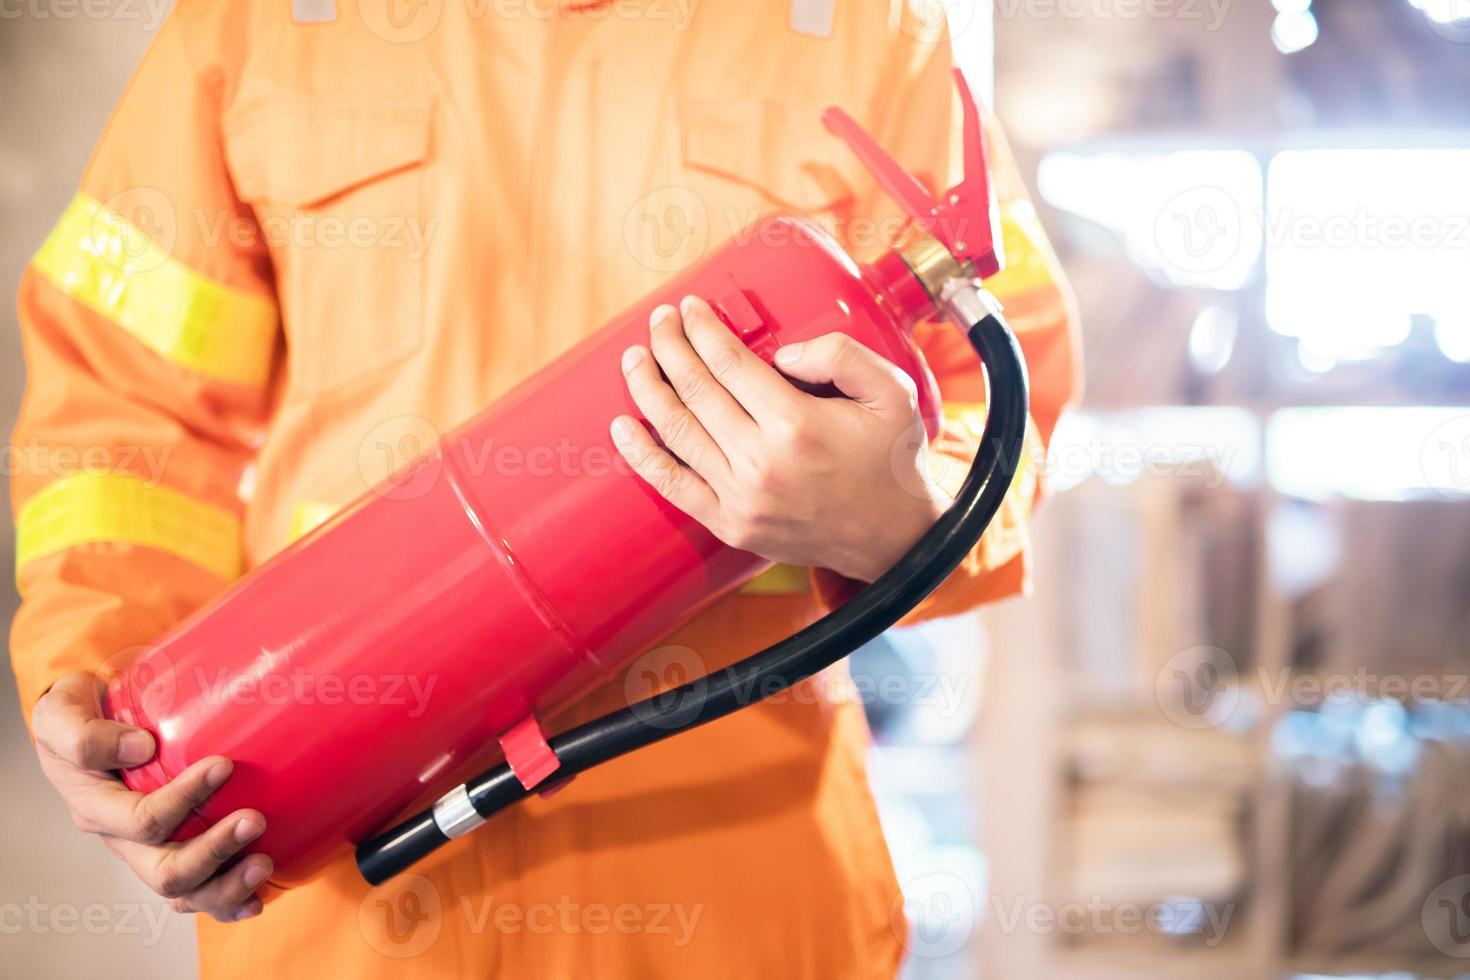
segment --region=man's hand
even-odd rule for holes
[[[939,517],[950,500],[927,479],[927,448],[914,383],[904,372],[845,334],[834,333],[780,349],[775,356],[777,371],[747,349],[702,301],[691,297],[682,303],[684,314],[667,305],[652,314],[650,348],[635,346],[624,353],[622,366],[632,398],[662,441],[662,447],[636,420],[624,415],[612,421],[613,440],[630,465],[666,499],[728,544],[786,564],[827,568],[854,579],[872,581],[893,565]],[[816,384],[833,384],[846,398],[825,398],[806,394],[786,378]]]
[[[61,677],[36,704],[31,721],[41,768],[66,803],[79,830],[95,834],[177,912],[207,912],[221,922],[239,921],[259,914],[263,903],[253,894],[274,868],[266,855],[251,855],[221,875],[218,868],[266,829],[264,817],[255,810],[239,810],[200,835],[180,845],[167,840],[194,807],[202,804],[231,776],[232,763],[220,755],[199,760],[166,786],[146,795],[130,791],[111,771],[148,762],[157,748],[149,732],[104,719],[101,709],[99,685],[91,673],[75,672]]]

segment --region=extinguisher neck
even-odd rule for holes
[[[898,252],[900,257],[936,308],[946,300],[946,288],[956,279],[975,279],[975,268],[972,262],[958,258],[936,237],[926,234]]]
[[[870,266],[867,272],[890,305],[897,319],[905,329],[911,329],[924,320],[931,319],[943,308],[946,285],[957,279],[969,280],[975,278],[972,263],[959,260],[934,236],[925,234],[909,245],[889,251]]]

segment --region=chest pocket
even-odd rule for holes
[[[844,169],[846,148],[820,125],[820,108],[759,99],[687,102],[681,106],[681,157],[687,171],[747,189],[756,214],[778,210],[797,215],[837,216],[851,208],[854,197],[851,175]],[[738,226],[722,230],[738,231]]]
[[[317,395],[372,377],[409,357],[424,344],[424,265],[431,258],[433,223],[425,212],[424,165],[430,153],[432,102],[429,98],[340,96],[268,99],[224,119],[226,157],[240,198],[252,205],[274,261],[288,346],[289,395]]]

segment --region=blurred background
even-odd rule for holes
[[[903,694],[868,699],[876,738],[872,774],[912,923],[906,974],[914,978],[1445,977],[1470,973],[1470,422],[1470,2],[1460,0],[996,0],[992,18],[973,16],[959,41],[978,59],[994,48],[994,100],[1081,303],[1086,344],[1087,398],[1063,423],[1047,464],[1057,493],[1037,523],[1037,597],[886,637],[854,658],[858,683]],[[37,771],[13,695],[0,700],[0,975],[192,977],[194,931],[72,827]],[[87,7],[56,3],[0,6],[0,294],[13,296],[20,270],[64,206],[119,91],[157,26],[159,3]],[[11,304],[0,315],[0,418],[13,420],[24,375]],[[14,548],[10,523],[0,521],[0,551]]]
[[[0,3],[0,194],[0,420],[8,440],[0,472],[6,484],[21,459],[9,442],[25,377],[14,304],[22,271],[72,197],[88,158],[122,90],[161,21],[162,3]],[[42,776],[21,716],[6,656],[6,690],[0,698],[0,815],[9,831],[0,844],[0,977],[191,977],[195,975],[194,926],[190,918],[174,915],[96,840],[78,835],[64,806]],[[14,531],[8,509],[0,526],[0,548],[5,570],[0,576],[0,617],[7,625],[19,599],[14,593]]]
[[[1048,464],[1058,494],[1037,521],[1037,597],[986,612],[979,621],[989,658],[975,719],[958,725],[890,730],[874,772],[890,781],[889,824],[931,834],[914,852],[896,845],[916,922],[912,976],[1105,978],[1470,976],[1470,754],[1470,407],[1470,5],[1458,0],[996,0],[995,100],[1081,304],[1088,392],[1080,409],[1064,419]],[[955,762],[916,776],[922,746],[947,738],[974,781],[947,804],[924,795]],[[965,974],[945,945],[944,923],[975,926]]]

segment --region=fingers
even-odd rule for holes
[[[719,319],[707,303],[695,296],[684,300],[683,328],[687,339],[716,382],[726,389],[757,422],[789,415],[797,399],[797,393],[785,378],[747,347]]]
[[[242,810],[221,821],[202,834],[183,843],[160,848],[151,848],[141,868],[135,866],[143,880],[159,894],[168,899],[184,898],[205,884],[223,865],[264,831],[265,819],[258,811]]]
[[[676,458],[657,445],[646,429],[628,416],[620,416],[613,420],[611,432],[616,447],[635,472],[666,500],[705,526],[710,526],[719,513],[719,500],[710,486],[692,470],[680,464]]]
[[[222,921],[237,921],[259,913],[263,904],[253,894],[272,872],[270,858],[255,854],[216,878],[218,870],[264,831],[266,821],[257,811],[241,810],[201,835],[181,844],[165,843],[190,813],[206,802],[232,774],[232,763],[219,755],[200,760],[150,795],[133,792],[107,771],[146,763],[156,752],[156,742],[149,732],[102,718],[100,689],[93,675],[77,672],[61,677],[38,702],[31,718],[43,769],[60,792],[81,829],[97,834],[177,911],[206,911]]]
[[[143,842],[160,843],[168,838],[192,811],[202,806],[224,783],[232,772],[232,762],[221,756],[213,756],[200,761],[184,770],[180,775],[159,789],[145,796],[135,804],[134,822],[136,829],[147,832]]]
[[[658,367],[647,348],[637,346],[628,349],[623,356],[622,365],[629,391],[637,407],[653,426],[666,447],[707,482],[721,483],[728,474],[729,465],[725,455],[699,421],[660,374]]]
[[[156,747],[152,735],[141,729],[103,719],[98,685],[93,675],[83,672],[74,672],[61,677],[36,704],[33,714],[33,731],[38,745],[57,758],[79,769],[103,771],[140,765],[152,757]]]
[[[775,365],[789,377],[815,384],[833,384],[849,398],[876,411],[913,413],[917,406],[917,389],[911,378],[899,368],[846,334],[829,333],[805,342],[779,348],[774,357]]]
[[[251,855],[223,874],[211,880],[182,899],[190,907],[186,910],[207,913],[220,922],[242,921],[260,914],[263,902],[254,894],[273,872],[273,862],[266,855]]]
[[[90,790],[68,800],[81,829],[142,844],[157,845],[167,841],[192,810],[202,806],[228,778],[232,770],[230,761],[221,756],[212,756],[193,764],[163,787],[147,795],[131,791],[121,782],[111,778],[99,780]]]
[[[185,843],[159,847],[112,839],[107,840],[108,846],[129,865],[142,881],[168,901],[172,910],[183,913],[208,913],[221,922],[240,921],[260,913],[262,903],[255,893],[274,870],[269,856],[252,854],[222,873],[218,870],[264,831],[265,820],[257,811],[241,810],[216,825],[204,834]]]
[[[661,306],[651,316],[650,348],[678,397],[716,442],[723,446],[730,446],[749,438],[755,427],[754,421],[732,394],[726,389],[690,343],[683,321],[673,307]],[[728,364],[716,364],[723,374],[728,371]]]

